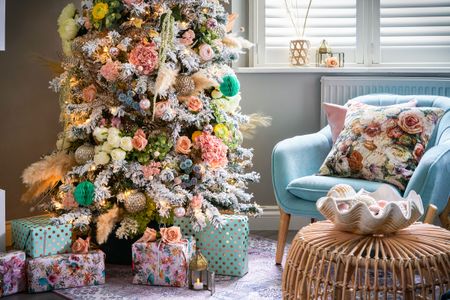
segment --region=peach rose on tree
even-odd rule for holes
[[[92,102],[95,98],[97,91],[97,90],[94,84],[92,84],[86,87],[82,90],[82,97],[85,102]]]
[[[421,117],[418,113],[417,111],[409,110],[400,113],[398,121],[398,125],[406,132],[410,134],[417,134],[422,132],[423,130],[423,121]]]
[[[191,150],[192,144],[190,140],[187,136],[182,136],[180,137],[179,137],[176,143],[175,148],[176,152],[183,154],[189,154]]]
[[[425,151],[425,150],[424,146],[420,143],[417,143],[415,146],[413,153],[413,157],[418,161],[421,159]]]
[[[161,237],[162,242],[170,244],[173,243],[179,243],[181,240],[182,236],[181,232],[180,227],[174,226],[167,228],[162,228],[160,229]]]
[[[144,150],[148,142],[148,141],[144,132],[142,129],[138,129],[135,133],[134,138],[133,136],[132,142],[133,148],[134,148],[139,151],[140,151]]]
[[[201,100],[197,97],[195,96],[191,96],[188,101],[187,106],[189,111],[194,112],[198,112],[203,108],[203,104]]]

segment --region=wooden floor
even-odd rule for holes
[[[54,300],[67,299],[56,294],[49,292],[45,292],[47,293],[29,294],[24,293],[12,295],[4,297],[3,299],[12,300],[23,300],[21,299],[30,300]],[[278,231],[251,231],[251,234],[274,240],[275,242],[277,239]],[[292,240],[297,232],[298,231],[288,231],[287,243],[291,243]]]

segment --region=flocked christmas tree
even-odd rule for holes
[[[268,119],[257,115],[246,116],[240,113],[239,81],[229,66],[250,43],[230,33],[235,15],[228,15],[218,0],[84,0],[79,13],[73,4],[66,6],[58,19],[58,31],[61,37],[64,55],[61,74],[51,81],[51,88],[60,94],[61,118],[64,128],[58,139],[57,150],[25,170],[23,179],[29,190],[23,195],[26,201],[34,200],[35,206],[56,213],[55,223],[71,222],[78,231],[92,231],[100,244],[106,241],[109,235],[114,232],[118,238],[127,238],[142,234],[149,222],[169,223],[174,216],[189,215],[196,230],[201,230],[209,222],[216,226],[222,226],[221,212],[260,214],[260,208],[251,202],[252,195],[246,192],[247,184],[258,180],[259,174],[245,171],[251,166],[252,150],[241,147],[243,135]]]

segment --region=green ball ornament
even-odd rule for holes
[[[228,97],[232,97],[237,95],[240,89],[240,85],[239,81],[236,76],[232,75],[228,75],[223,78],[223,81],[220,86],[220,92],[224,95]]]
[[[80,183],[79,183],[75,189],[74,193],[74,197],[77,203],[82,206],[88,206],[92,204],[94,199],[94,192],[95,188],[94,184],[88,181],[84,181]]]

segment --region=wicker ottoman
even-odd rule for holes
[[[298,232],[289,250],[283,275],[282,287],[284,299],[341,299],[345,300],[356,299],[437,299],[450,288],[450,232],[442,228],[428,224],[416,223],[407,228],[390,235],[369,235],[365,236],[336,230],[330,221],[322,221],[306,226]]]

